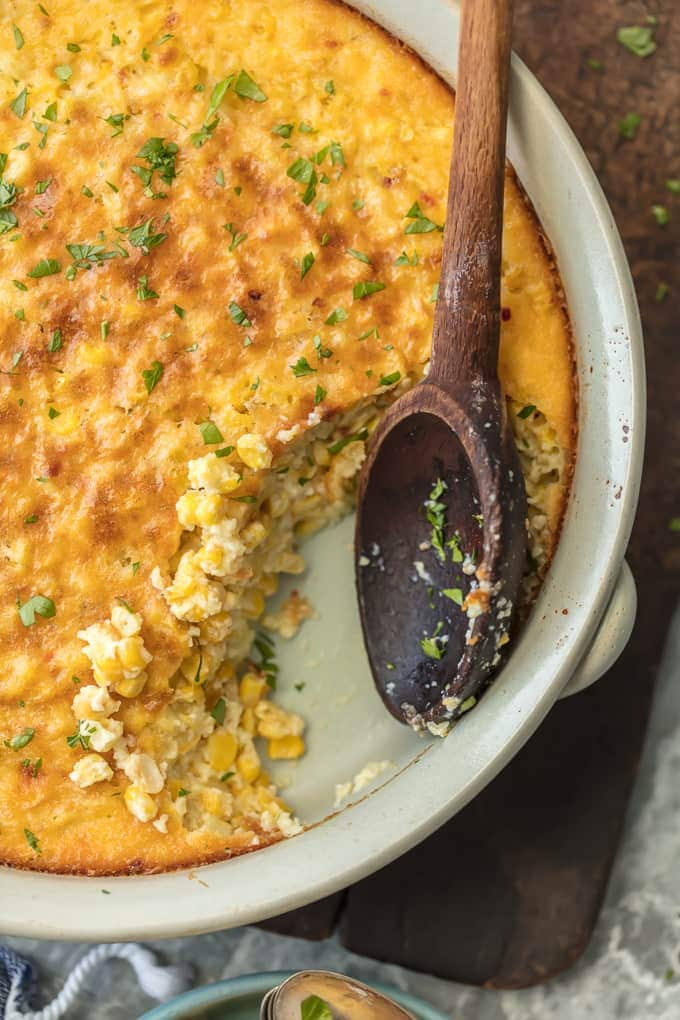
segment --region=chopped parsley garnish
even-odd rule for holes
[[[656,44],[653,39],[653,30],[651,27],[635,26],[621,27],[617,32],[617,38],[618,42],[635,55],[641,58],[651,55],[657,49]]]
[[[325,325],[333,325],[346,320],[348,316],[348,314],[345,309],[338,307],[329,315],[325,321]]]
[[[224,188],[225,186],[225,179],[224,174],[221,168],[215,173],[215,181],[218,186]]]
[[[57,103],[53,102],[47,106],[43,115],[43,119],[47,120],[53,123],[57,121]]]
[[[219,698],[213,707],[210,714],[220,727],[224,723],[226,714],[226,704],[223,698]]]
[[[271,133],[275,134],[286,139],[290,138],[294,129],[294,124],[290,123],[283,124],[283,123],[276,126],[272,129]]]
[[[658,303],[662,302],[668,294],[669,288],[668,284],[662,281],[657,284],[657,285],[654,297],[654,300]]]
[[[673,533],[680,533],[680,517],[674,517],[669,520],[668,525],[669,530]]]
[[[4,739],[4,745],[13,750],[19,750],[28,745],[33,739],[35,732],[34,728],[26,727],[21,733],[14,736],[8,740]]]
[[[680,194],[680,179],[666,179],[665,186],[671,193],[676,194]]]
[[[219,458],[223,458],[227,457],[232,454],[235,448],[233,445],[230,445],[215,451],[215,456]]]
[[[28,92],[25,86],[10,104],[10,108],[15,115],[21,120],[24,116],[26,111]]]
[[[599,59],[595,58],[588,58],[587,63],[588,67],[595,71],[599,71],[603,69],[603,64]]]
[[[72,42],[68,42],[66,47],[69,52],[76,53],[81,52],[81,47],[77,44]]]
[[[117,113],[104,118],[105,122],[114,129],[114,130],[110,137],[113,138],[122,134],[125,121],[129,118],[130,114],[121,113]]]
[[[224,229],[228,231],[231,237],[231,240],[228,251],[232,252],[242,243],[246,240],[248,236],[247,233],[238,233],[231,222],[224,225]]]
[[[90,740],[95,728],[86,720],[80,720],[74,733],[70,735],[66,738],[67,744],[72,748],[79,746],[84,750],[88,750],[90,745]]]
[[[316,187],[318,183],[318,176],[312,162],[306,158],[300,157],[291,164],[287,170],[287,176],[294,180],[307,185],[301,196],[302,200],[305,205],[309,205],[316,196]]]
[[[364,341],[373,335],[375,335],[376,339],[379,339],[379,332],[377,327],[373,327],[360,335],[357,339],[358,342]]]
[[[38,518],[37,514],[28,514],[24,519],[24,524],[33,524],[37,522]]]
[[[114,33],[112,33],[111,42],[111,46],[114,47],[121,45],[121,41],[118,35]]]
[[[257,667],[264,673],[266,682],[272,690],[276,690],[276,680],[278,672],[278,666],[275,661],[275,650],[274,643],[268,634],[259,631],[253,644],[262,658]]]
[[[442,589],[442,595],[450,599],[459,606],[463,606],[463,594],[461,588],[451,588],[447,589]]]
[[[81,190],[81,194],[82,194],[87,197],[90,198],[94,197],[94,193],[92,191],[88,186],[84,185]]]
[[[41,757],[34,760],[29,758],[23,759],[20,764],[26,773],[32,776],[32,778],[36,778],[42,766],[43,762]]]
[[[34,192],[37,196],[45,193],[49,187],[51,183],[51,178],[46,180],[36,182]]]
[[[669,214],[667,209],[665,206],[658,204],[651,205],[651,212],[658,225],[663,227],[667,225],[669,221]]]
[[[224,438],[216,424],[212,420],[207,420],[199,424],[199,429],[205,445],[209,445],[223,442]]]
[[[234,82],[233,89],[236,94],[242,98],[251,100],[258,103],[266,102],[267,97],[262,90],[252,78],[245,70],[241,69]]]
[[[366,254],[351,248],[346,249],[346,254],[350,255],[353,258],[363,263],[370,265],[372,264],[371,260]]]
[[[150,60],[150,56],[151,56],[146,46],[144,48],[143,46],[141,53],[141,57],[144,62],[148,62]]]
[[[148,255],[151,249],[159,245],[166,239],[168,235],[164,233],[152,233],[153,218],[150,219],[128,231],[128,240],[132,245],[141,249],[142,253]]]
[[[361,441],[365,441],[368,437],[368,432],[365,428],[356,433],[352,434],[342,438],[328,446],[328,452],[332,455],[336,455],[348,445],[354,442]]]
[[[437,625],[433,634],[429,637],[422,638],[420,642],[423,652],[430,658],[437,660],[442,660],[446,638],[440,634],[443,627],[441,620]]]
[[[620,120],[618,125],[619,133],[622,137],[630,140],[634,139],[642,119],[639,114],[633,112],[628,114]]]
[[[49,598],[38,594],[30,597],[25,603],[21,604],[20,600],[17,598],[17,608],[21,621],[26,628],[36,623],[36,615],[47,619],[56,616],[56,610],[54,602]]]
[[[526,419],[530,417],[536,410],[536,405],[528,404],[523,407],[517,414],[517,417],[521,419]]]
[[[296,378],[303,377],[311,374],[316,373],[317,369],[311,367],[305,357],[300,357],[296,363],[290,366],[293,373]]]
[[[229,305],[229,312],[232,320],[236,325],[243,326],[245,329],[253,325],[243,310],[235,301],[231,301]]]
[[[43,258],[26,274],[31,278],[36,279],[55,274],[61,272],[61,265],[58,260],[49,258]]]
[[[64,83],[66,83],[70,79],[72,75],[72,71],[71,67],[67,64],[55,66],[54,72],[58,79]]]
[[[27,842],[29,846],[36,854],[40,854],[41,852],[38,839],[30,829],[24,827],[24,835]]]
[[[443,226],[437,224],[426,216],[423,212],[418,202],[415,201],[404,217],[411,220],[404,232],[408,235],[429,233],[436,231],[443,232]]]
[[[301,121],[298,126],[299,131],[304,134],[314,134],[318,133],[312,126],[306,122]]]
[[[401,379],[401,375],[400,371],[396,371],[389,374],[385,375],[380,378],[379,385],[384,386],[390,386],[396,383]]]
[[[428,498],[425,502],[426,518],[432,529],[430,539],[430,543],[441,562],[445,562],[446,557],[444,544],[445,540],[446,512],[446,504],[440,499],[448,487],[442,478],[438,478],[432,488]]]
[[[317,200],[315,207],[318,214],[321,215],[325,212],[329,205],[329,202],[325,200]]]
[[[185,788],[182,787],[178,789],[177,793],[177,797],[184,797],[188,796],[190,791]]]
[[[311,269],[315,261],[314,253],[308,251],[303,257],[301,261],[301,265],[300,278],[303,279]]]
[[[185,315],[185,309],[178,305],[174,303],[173,308],[176,315],[181,319],[183,319]]]
[[[429,299],[429,303],[436,303],[439,295],[439,282],[433,286],[431,295]]]
[[[148,168],[135,165],[130,168],[132,172],[136,174],[145,186],[145,194],[149,197],[157,198],[166,197],[164,192],[155,193],[151,187],[153,175],[156,171],[164,183],[171,183],[177,175],[175,163],[179,148],[175,142],[167,142],[161,137],[152,137],[147,140],[137,154],[136,158],[144,160],[148,163]]]
[[[148,287],[148,277],[144,275],[139,277],[137,285],[136,294],[138,300],[143,301],[154,299],[159,297],[158,293]]]
[[[141,374],[148,394],[152,394],[151,393],[162,377],[164,369],[162,364],[159,361],[155,360],[151,362],[151,368],[149,369],[142,370]]]
[[[327,392],[321,385],[317,384],[314,396],[314,405],[317,406],[326,398]]]
[[[333,1020],[333,1014],[327,1002],[316,995],[310,995],[301,1002],[301,1015],[300,1020]]]
[[[235,773],[234,771],[228,771],[219,776],[219,781],[224,782],[233,777],[234,777]]]
[[[417,252],[414,252],[410,257],[404,250],[401,255],[395,260],[394,265],[397,266],[404,265],[415,266],[418,264],[419,260]]]
[[[84,243],[79,244],[69,244],[65,246],[73,260],[73,264],[70,268],[72,272],[70,278],[73,278],[78,270],[88,271],[94,266],[110,259],[117,257],[118,252],[114,251],[106,251],[104,244],[94,245]]]
[[[363,209],[365,205],[364,201],[360,199],[355,199],[352,203],[352,208],[356,211]]]
[[[24,38],[22,33],[18,26],[14,25],[13,24],[12,28],[16,49],[19,50],[23,47],[24,43]]]
[[[55,407],[50,407],[48,411],[48,416],[50,420],[54,420],[55,418],[59,417],[61,413]]]
[[[22,282],[18,280],[13,280],[13,285],[19,290],[24,292],[28,292],[28,287]]]
[[[362,281],[355,284],[353,288],[353,300],[359,300],[385,289],[386,285],[384,283],[377,281]]]
[[[107,320],[103,320],[100,324],[100,336],[103,342],[108,338],[110,326],[109,322]]]
[[[462,540],[459,533],[455,532],[451,539],[450,538],[446,544],[451,551],[453,563],[459,563],[463,562],[464,558],[461,546]]]
[[[131,564],[131,567],[133,576],[137,574],[140,568],[140,563],[141,562],[137,561]]]
[[[330,80],[325,83],[324,87],[324,91],[329,95],[335,95],[335,86],[333,80]]]
[[[331,162],[332,166],[338,166],[345,167],[346,165],[345,159],[341,145],[337,141],[332,141],[329,147]]]
[[[323,348],[321,337],[317,334],[313,339],[314,346],[318,356],[320,359],[324,359],[328,358],[332,356],[332,352],[330,348]]]

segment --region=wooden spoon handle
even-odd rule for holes
[[[435,312],[430,380],[453,392],[477,379],[496,379],[499,338],[500,273],[505,146],[512,25],[512,0],[463,0],[459,49],[458,82],[455,109],[455,126],[439,294]]]

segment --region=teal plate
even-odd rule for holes
[[[277,971],[251,974],[221,981],[194,989],[144,1014],[138,1020],[259,1020],[260,1003],[268,991],[296,972],[292,971]],[[394,988],[371,982],[371,987],[388,996],[413,1014],[419,1020],[450,1020],[447,1016],[414,996]]]

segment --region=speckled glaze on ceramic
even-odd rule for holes
[[[33,937],[105,940],[188,935],[258,921],[327,895],[380,868],[431,833],[475,796],[519,750],[559,696],[586,687],[610,666],[627,640],[635,613],[635,588],[623,558],[636,506],[643,454],[645,389],[641,327],[631,278],[616,226],[594,174],[573,134],[544,90],[518,59],[513,57],[508,154],[555,249],[574,328],[580,387],[579,444],[572,494],[559,547],[529,623],[494,686],[446,740],[424,741],[388,716],[374,690],[362,644],[352,576],[352,520],[311,539],[306,550],[310,567],[303,588],[319,612],[291,643],[280,642],[281,701],[303,713],[309,721],[309,754],[294,768],[285,764],[276,771],[291,805],[312,828],[296,838],[231,861],[167,874],[106,879],[45,875],[0,867],[0,931]],[[455,84],[458,8],[448,0],[358,0],[353,4],[417,50],[443,77]],[[334,784],[351,779],[369,760],[393,763],[343,810],[334,814]],[[292,685],[306,683],[301,695]]]

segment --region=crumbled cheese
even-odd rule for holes
[[[337,807],[348,797],[361,791],[382,773],[389,768],[395,767],[393,762],[389,760],[368,762],[355,776],[351,781],[335,785],[335,799],[334,806]]]
[[[77,760],[69,777],[78,787],[84,789],[96,783],[112,779],[113,772],[107,761],[97,753],[88,753]]]

